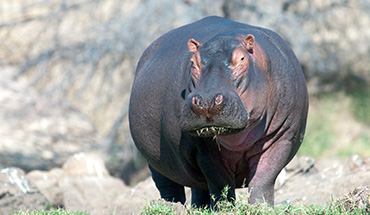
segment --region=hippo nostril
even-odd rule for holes
[[[196,105],[197,107],[198,105],[198,99],[194,96],[192,99],[192,104]]]
[[[223,95],[221,94],[217,94],[215,98],[215,105],[218,106],[222,104],[223,100]]]
[[[220,93],[219,93],[214,97],[213,104],[210,109],[209,112],[213,115],[217,115],[221,113],[225,106],[225,97]]]
[[[201,107],[202,99],[199,95],[195,95],[192,99],[192,105],[198,108],[203,108]]]
[[[197,115],[199,116],[201,115],[205,115],[207,113],[207,109],[204,106],[203,98],[199,95],[196,95],[192,97],[190,107],[193,112]]]

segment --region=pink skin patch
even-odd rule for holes
[[[247,135],[247,129],[244,129],[244,130],[236,134],[223,136],[217,136],[217,139],[220,140],[221,140],[222,146],[223,144],[226,148],[231,147],[236,147],[243,143],[243,142]]]
[[[221,136],[216,136],[216,139],[222,146],[231,151],[243,151],[251,149],[256,141],[263,135],[264,135],[264,129],[265,121],[261,121],[261,122],[252,124],[240,132],[236,134]]]
[[[216,139],[219,143],[227,149],[233,151],[243,151],[248,149],[251,147],[252,147],[254,142],[249,141],[250,137],[250,133],[251,129],[247,128],[236,134],[223,136],[217,136]]]

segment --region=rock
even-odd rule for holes
[[[16,168],[6,168],[1,170],[0,175],[0,214],[9,214],[19,210],[43,210],[47,206],[48,202],[44,195],[34,188],[35,187],[30,186],[24,176],[24,171],[20,169]]]
[[[117,206],[113,203],[117,197],[123,193],[128,192],[129,190],[120,179],[114,178],[109,175],[102,159],[95,155],[88,155],[83,153],[79,153],[69,158],[63,166],[63,170],[66,176],[59,181],[59,186],[62,191],[63,189],[64,207],[69,210],[87,211],[93,214],[101,214],[114,211]]]
[[[117,205],[117,211],[120,211],[125,213],[126,214],[139,214],[142,208],[146,205],[150,203],[150,201],[160,199],[159,191],[156,188],[154,182],[151,177],[137,184],[135,187],[131,188],[129,192],[126,192],[118,196],[113,205]]]
[[[49,171],[42,171],[36,170],[32,171],[26,175],[26,179],[35,185],[40,192],[44,195],[52,207],[56,208],[60,208],[63,207],[64,203],[63,195],[63,191],[59,186],[59,181],[63,178],[65,173],[64,173],[62,169],[58,168],[54,168]]]
[[[27,172],[34,169],[43,170],[48,170],[54,167],[61,166],[69,156],[81,151],[96,151],[102,148],[102,142],[89,119],[83,114],[70,106],[62,99],[55,98],[51,100],[45,96],[39,94],[33,89],[21,85],[11,80],[2,77],[0,84],[0,123],[0,139],[2,140],[0,144],[0,167],[12,166],[21,168]]]
[[[98,214],[111,213],[116,210],[117,206],[116,204],[113,204],[118,196],[124,193],[130,191],[123,183],[120,179],[105,176],[105,177],[100,178],[97,176],[76,176],[74,177],[65,177],[59,181],[59,186],[61,190],[63,190],[64,207],[68,210],[75,211],[86,211],[92,214]]]
[[[67,174],[73,176],[95,176],[99,178],[108,177],[109,175],[108,170],[107,170],[103,161],[100,157],[95,154],[78,153],[68,158],[66,162],[63,164],[62,168],[65,174]]]
[[[130,189],[124,185],[122,181],[109,175],[102,158],[101,158],[95,154],[87,153],[80,153],[72,156],[67,159],[62,168],[57,168],[50,171],[33,171],[28,174],[26,178],[31,182],[35,184],[38,189],[43,193],[52,205],[54,207],[62,207],[68,210],[79,211],[86,211],[92,214],[101,214],[114,211],[119,205],[124,204],[124,202],[115,204],[117,198],[125,193],[129,193]]]
[[[6,168],[1,170],[0,179],[2,183],[2,186],[6,187],[9,192],[14,194],[19,192],[19,190],[23,192],[24,193],[31,192],[31,189],[27,181],[24,176],[25,174],[23,170],[18,168]]]

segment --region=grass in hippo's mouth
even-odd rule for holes
[[[211,126],[207,127],[204,127],[196,130],[197,135],[200,136],[214,136],[223,134],[223,133],[232,131],[233,130],[229,127],[231,126],[226,127],[220,126]]]

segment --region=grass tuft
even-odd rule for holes
[[[185,211],[185,208],[179,203],[173,203],[167,202],[164,200],[160,200],[156,201],[152,201],[143,208],[141,212],[142,215],[161,214],[181,214],[181,211]]]
[[[59,208],[60,209],[50,210],[33,211],[27,210],[20,210],[16,212],[11,214],[12,215],[88,215],[90,214],[86,212],[68,211],[67,211],[63,209]]]

